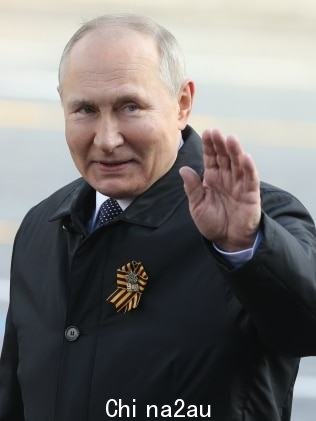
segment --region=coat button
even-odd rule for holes
[[[77,340],[79,338],[80,334],[80,333],[79,329],[75,326],[70,326],[66,328],[65,333],[65,337],[68,341],[72,342]]]

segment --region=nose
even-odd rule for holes
[[[120,146],[124,143],[124,139],[122,135],[119,130],[118,123],[114,117],[102,115],[99,119],[98,123],[96,126],[94,141],[94,144],[105,152],[108,153],[113,153],[114,149]]]

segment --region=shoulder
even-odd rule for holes
[[[281,212],[287,212],[296,213],[296,216],[304,215],[310,217],[309,213],[305,207],[294,195],[287,191],[273,185],[263,182],[260,183],[260,188],[262,207],[263,211],[270,215],[272,217],[277,216]]]
[[[309,212],[305,207],[293,194],[274,186],[266,183],[261,183],[261,192],[262,212],[263,216],[262,221],[262,225],[264,229],[265,236],[276,239],[277,235],[281,239],[285,236],[280,234],[280,230],[284,229],[293,235],[296,239],[301,240],[305,243],[312,244],[314,248],[316,235],[315,224],[313,219]]]
[[[274,195],[289,196],[293,198],[295,197],[292,194],[285,190],[281,188],[271,184],[262,181],[260,182],[260,186],[261,196],[263,197],[271,195],[273,196]]]

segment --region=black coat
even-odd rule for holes
[[[172,169],[146,192],[138,198],[113,222],[89,234],[86,227],[93,211],[95,192],[82,178],[61,189],[32,209],[25,218],[17,234],[13,253],[10,302],[0,368],[0,421],[95,421],[133,418],[133,412],[112,418],[106,414],[106,405],[109,399],[122,399],[122,404],[135,405],[136,420],[163,419],[162,405],[170,405],[171,414],[184,405],[178,414],[194,413],[192,405],[202,406],[205,415],[210,404],[213,421],[289,421],[292,393],[300,356],[316,354],[316,242],[314,225],[306,210],[292,195],[267,184],[261,185],[263,240],[253,259],[239,269],[233,270],[199,233],[191,219],[178,168],[187,164],[202,173],[200,139],[189,126],[183,134],[185,142]],[[149,280],[136,310],[118,312],[106,298],[116,290],[117,270],[132,261],[141,262]],[[146,416],[146,404],[157,404],[158,418]],[[109,409],[113,414],[115,401],[110,401]],[[70,326],[75,327],[65,335],[65,330]],[[196,417],[184,419],[203,419],[201,414]]]

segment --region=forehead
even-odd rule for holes
[[[107,75],[115,77],[115,73],[152,71],[156,72],[159,68],[159,55],[155,41],[148,35],[139,33],[130,29],[114,28],[115,29],[97,30],[87,34],[74,45],[67,58],[64,67],[64,78],[70,75],[73,77],[76,75],[93,75],[97,78]]]

